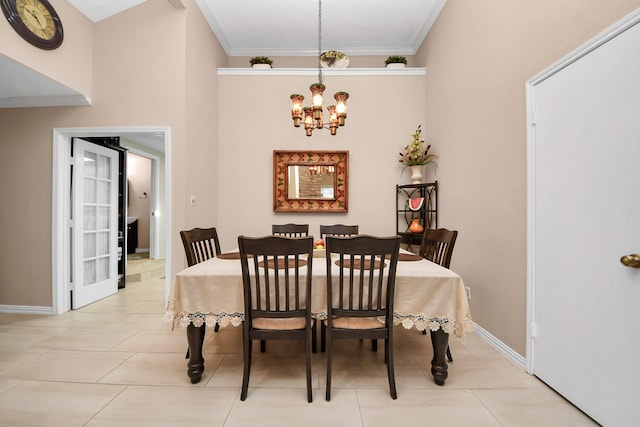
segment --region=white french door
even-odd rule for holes
[[[73,140],[74,154],[74,163],[71,196],[72,194],[72,265],[71,272],[72,308],[76,309],[117,292],[117,236],[118,153],[113,150],[76,138]]]

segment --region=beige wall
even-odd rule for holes
[[[147,2],[94,25],[93,86],[93,105],[88,107],[25,108],[0,110],[0,126],[3,130],[0,142],[3,152],[0,158],[0,193],[3,199],[0,214],[0,232],[3,237],[0,243],[0,305],[52,306],[51,251],[52,129],[60,127],[87,127],[168,126],[171,130],[171,160],[172,180],[169,184],[174,202],[171,208],[173,227],[170,233],[175,237],[187,221],[187,189],[193,180],[196,188],[215,186],[209,180],[201,181],[198,176],[187,176],[188,165],[200,163],[202,150],[213,153],[217,142],[215,123],[216,96],[214,90],[217,61],[225,62],[227,57],[219,58],[221,50],[193,0],[185,0],[186,9],[175,9],[166,1]],[[174,272],[184,267],[184,256],[180,241],[174,238],[168,254]],[[204,206],[212,212],[215,202],[215,191],[203,197]],[[66,25],[64,44],[75,44],[73,27]],[[202,96],[187,98],[188,92],[199,85],[206,91]],[[199,207],[190,215],[215,216],[215,212],[204,214]],[[187,112],[195,112],[187,121]],[[187,78],[203,80],[187,82]],[[191,42],[193,47],[185,48]]]
[[[520,354],[525,355],[526,319],[526,145],[525,81],[640,6],[639,0],[588,1],[578,0],[553,0],[533,1],[489,0],[481,2],[449,0],[416,57],[417,63],[427,68],[425,134],[441,155],[439,164],[441,224],[460,230],[451,266],[472,289],[471,311],[474,321]]]
[[[56,9],[63,25],[64,38],[63,43],[58,49],[47,51],[37,48],[20,37],[7,22],[3,14],[0,29],[0,53],[5,55],[89,97],[93,96],[92,91],[94,36],[93,24],[68,2],[59,0],[51,2]]]
[[[295,128],[291,119],[289,95],[293,93],[309,93],[308,86],[316,80],[316,76],[294,76],[260,75],[236,76],[220,75],[219,131],[220,141],[219,160],[219,204],[218,213],[222,251],[237,248],[237,235],[243,234],[256,236],[270,234],[272,223],[310,223],[310,233],[319,237],[319,225],[336,223],[359,224],[361,233],[395,235],[395,184],[411,182],[406,172],[402,178],[398,167],[399,151],[412,140],[410,136],[425,117],[425,75],[381,76],[325,76],[326,93],[331,95],[341,89],[350,93],[348,116],[345,126],[339,128],[336,136],[331,136],[328,130],[315,131],[313,136],[307,138],[302,127]],[[273,213],[273,154],[274,150],[349,150],[349,213]]]

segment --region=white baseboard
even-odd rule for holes
[[[135,253],[140,253],[149,252],[149,248],[136,248],[135,251]]]
[[[520,367],[524,370],[526,370],[526,358],[522,356],[506,345],[481,327],[475,324],[475,330],[476,334],[482,338],[482,339],[515,364]]]
[[[0,305],[0,313],[26,314],[49,315],[54,315],[53,307],[38,306],[28,306],[6,305]]]

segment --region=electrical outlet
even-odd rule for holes
[[[465,286],[466,296],[469,301],[471,300],[471,290],[469,286]]]

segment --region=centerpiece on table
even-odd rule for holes
[[[400,157],[399,161],[403,172],[405,168],[410,168],[412,172],[411,178],[412,180],[412,184],[417,184],[421,183],[422,177],[422,170],[425,165],[434,164],[432,165],[437,166],[436,162],[435,162],[438,157],[437,155],[428,153],[432,146],[430,144],[425,147],[425,142],[421,138],[421,125],[419,125],[415,132],[411,135],[413,140],[409,145],[405,146],[403,152],[399,153]]]

